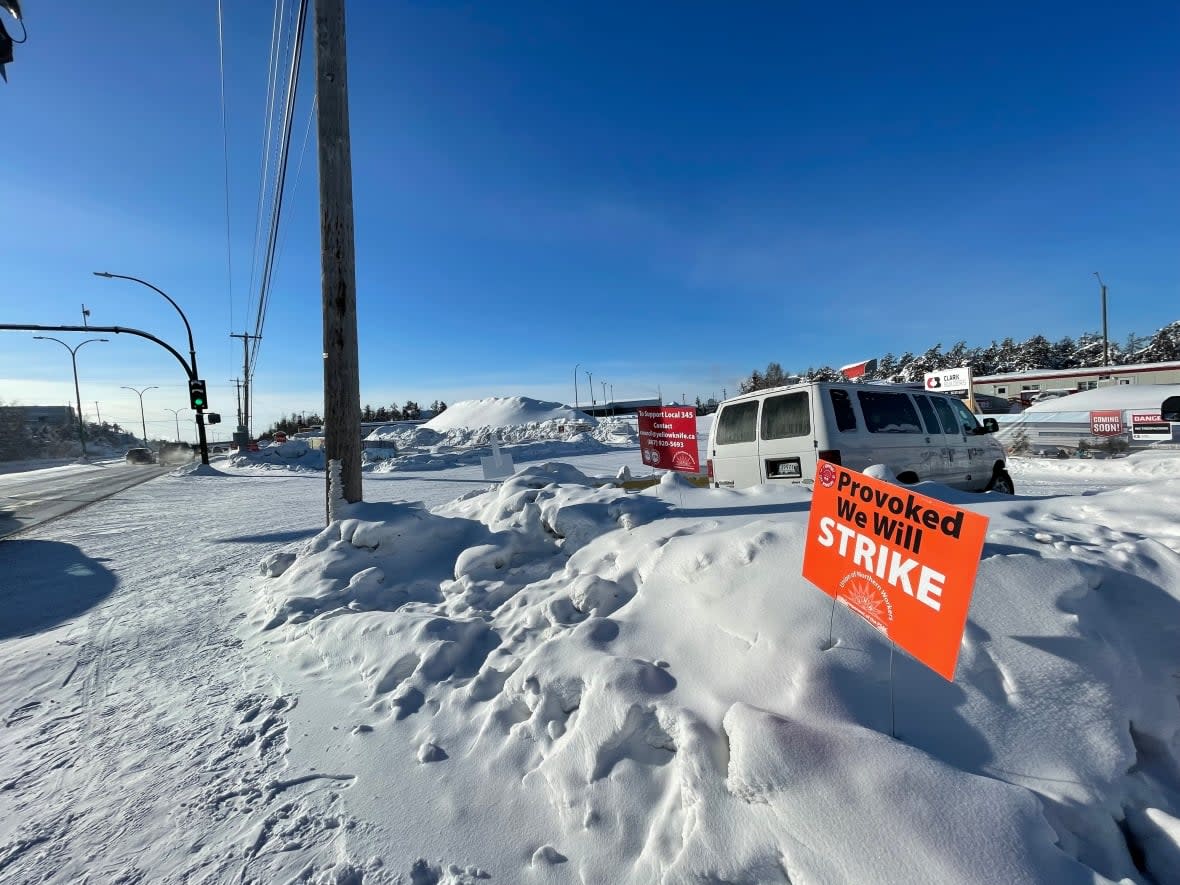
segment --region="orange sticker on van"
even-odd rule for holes
[[[953,678],[988,522],[983,516],[825,461],[817,465],[802,575],[832,597],[848,606],[910,654],[948,680]]]

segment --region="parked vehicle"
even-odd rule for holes
[[[889,467],[901,482],[934,481],[965,490],[1014,492],[1013,484],[1005,465],[1006,453],[993,435],[999,428],[995,418],[985,418],[982,425],[960,399],[949,395],[917,391],[898,385],[874,385],[832,382],[809,382],[749,393],[723,402],[712,425],[707,451],[707,467],[712,487],[743,488],[770,482],[811,483],[819,459],[861,470],[878,463]]]
[[[1007,414],[1013,411],[1013,405],[1007,398],[988,394],[975,393],[974,398],[979,409],[984,414]],[[959,397],[965,399],[966,393]]]
[[[128,450],[125,457],[126,462],[130,464],[151,464],[155,463],[155,455],[150,449],[144,448],[133,448]]]

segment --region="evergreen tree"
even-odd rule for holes
[[[1020,346],[1016,361],[1018,370],[1049,368],[1052,360],[1053,347],[1043,335],[1035,335]]]
[[[762,375],[758,370],[754,370],[748,379],[743,380],[739,385],[738,393],[743,394],[762,389],[766,386]]]
[[[786,376],[781,366],[778,362],[770,362],[767,366],[766,372],[763,381],[765,387],[770,388],[782,386],[786,383]]]
[[[1071,337],[1067,336],[1055,342],[1051,347],[1046,368],[1055,369],[1067,369],[1077,367],[1077,344]]]
[[[1140,359],[1144,362],[1159,362],[1180,360],[1180,321],[1176,321],[1158,330],[1147,345],[1140,352]]]

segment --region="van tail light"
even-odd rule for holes
[[[713,462],[711,458],[709,458],[706,463],[707,469],[707,476],[710,481],[714,480]]]
[[[820,450],[817,454],[818,459],[832,463],[840,466],[841,462],[840,450]]]

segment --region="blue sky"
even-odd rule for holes
[[[1110,287],[1110,337],[1149,333],[1180,316],[1180,120],[1176,107],[1180,8],[1167,3],[1115,6],[998,4],[987,7],[666,3],[412,3],[351,0],[347,3],[362,403],[517,395],[572,401],[575,363],[619,397],[720,395],[772,359],[792,370],[950,344],[1043,334],[1052,339],[1101,328],[1098,270]],[[242,345],[228,336],[254,325],[251,274],[272,10],[266,3],[224,0],[231,224],[226,223],[216,3],[26,1],[29,36],[0,87],[4,140],[3,323],[76,324],[84,302],[94,323],[144,328],[186,350],[181,321],[162,298],[132,283],[96,279],[94,269],[138,276],[169,292],[189,313],[213,406],[232,418]],[[289,174],[282,243],[256,378],[256,431],[283,412],[320,408],[322,375],[315,137],[298,173]],[[121,386],[159,386],[144,399],[150,431],[165,433],[188,400],[178,365],[152,345],[122,336],[79,352],[84,410],[138,427],[138,399]],[[0,402],[72,402],[69,355],[29,334],[4,332],[0,352]],[[292,152],[297,164],[308,119],[311,44],[308,40]]]

